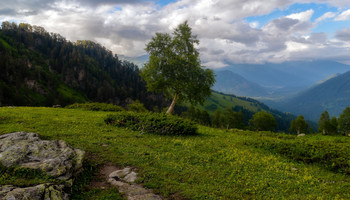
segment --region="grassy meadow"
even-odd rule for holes
[[[264,109],[265,108],[261,106],[261,102],[260,104],[255,101],[250,102],[242,97],[240,98],[233,95],[225,94],[220,93],[213,91],[210,97],[208,97],[203,105],[197,105],[199,109],[206,110],[211,114],[215,114],[214,113],[217,109],[221,109],[230,108],[235,106],[239,106],[243,108],[252,112],[257,112]]]
[[[131,166],[136,168],[139,174],[137,182],[168,199],[296,199],[350,199],[350,137],[311,135],[303,137],[266,132],[255,132],[236,130],[223,130],[199,126],[199,135],[193,136],[174,136],[149,134],[145,133],[140,136],[138,132],[105,124],[104,119],[114,112],[89,111],[78,109],[50,108],[16,107],[14,108],[0,107],[0,134],[22,131],[39,133],[42,139],[55,139],[64,140],[74,147],[83,149],[87,152],[85,169],[83,176],[78,179],[74,188],[73,199],[122,199],[114,188],[103,190],[89,187],[89,182],[97,168],[106,163],[111,163],[119,167]]]

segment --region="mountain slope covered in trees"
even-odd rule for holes
[[[206,110],[209,114],[213,115],[216,110],[223,110],[229,108],[236,112],[242,112],[244,118],[244,122],[247,127],[249,121],[253,116],[256,113],[260,111],[265,111],[273,115],[276,120],[278,125],[277,130],[280,131],[287,131],[290,127],[291,121],[296,119],[295,115],[278,111],[279,110],[272,109],[263,103],[251,98],[244,97],[240,97],[230,94],[226,94],[214,91],[213,91],[211,96],[207,98],[206,102],[202,105],[196,106],[201,110]],[[308,121],[309,125],[315,130],[317,126],[315,123]]]
[[[329,112],[330,116],[338,116],[344,109],[346,107],[350,106],[350,72],[348,72],[337,76],[324,82],[309,89],[294,98],[279,106],[280,109],[298,114],[302,114],[307,118],[311,120],[317,121],[321,115],[322,112],[326,110]]]
[[[139,75],[139,70],[137,66],[127,61],[120,61],[116,55],[113,55],[111,51],[100,45],[91,41],[79,41],[72,43],[60,35],[55,33],[48,33],[44,28],[22,23],[18,25],[3,21],[0,33],[0,101],[2,105],[50,106],[56,104],[66,105],[75,102],[93,101],[102,102],[107,102],[121,105],[125,105],[127,101],[139,99],[148,107],[155,105],[159,106],[165,103],[163,96],[151,94],[146,91],[145,84],[141,79]]]
[[[31,106],[50,106],[58,104],[63,106],[77,102],[83,102],[90,101],[111,103],[124,106],[134,100],[140,100],[149,109],[161,110],[170,104],[161,94],[154,94],[147,92],[145,84],[139,76],[139,68],[132,63],[119,60],[118,56],[100,45],[91,41],[84,41],[70,42],[58,34],[48,32],[41,27],[24,24],[17,25],[13,23],[4,22],[0,31],[0,105]],[[247,98],[221,94],[214,92],[212,96],[208,97],[204,105],[198,107],[207,110],[211,115],[218,109],[231,108],[236,111],[242,111],[247,122],[256,111],[265,110],[275,115],[279,125],[279,130],[286,130],[294,116],[274,112],[265,105],[255,100]],[[180,106],[176,109],[183,111],[186,109]]]

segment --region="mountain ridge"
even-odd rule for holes
[[[287,111],[292,111],[297,114],[303,114],[307,118],[311,120],[317,121],[323,111],[327,110],[331,116],[338,116],[346,107],[350,106],[350,71],[332,78],[320,84],[315,85],[309,89],[301,93],[295,97],[278,106],[278,108]]]
[[[212,89],[218,91],[225,93],[238,95],[239,96],[250,96],[248,97],[264,96],[268,95],[268,93],[267,89],[260,85],[256,83],[249,81],[243,77],[229,70],[224,70],[222,71],[216,71],[215,73],[216,77],[216,81]]]

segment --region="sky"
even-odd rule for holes
[[[350,64],[350,1],[341,0],[204,0],[0,0],[0,21],[7,21],[19,23],[27,23],[44,27],[47,31],[58,33],[73,42],[77,40],[91,40],[99,43],[117,54],[132,57],[145,55],[145,45],[154,36],[156,32],[171,33],[177,25],[187,20],[194,34],[198,36],[200,43],[198,47],[202,65],[212,68],[219,68],[234,63],[264,63],[269,62],[278,63],[286,61],[307,61],[325,59]]]

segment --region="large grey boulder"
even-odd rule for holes
[[[1,164],[7,167],[16,166],[35,169],[39,169],[50,175],[55,177],[58,179],[67,181],[72,178],[74,174],[78,173],[82,168],[83,159],[85,152],[78,149],[74,149],[64,141],[60,140],[61,141],[53,140],[52,141],[46,140],[41,140],[38,134],[34,133],[18,132],[0,135],[0,160]]]
[[[64,186],[62,185],[41,184],[39,185],[31,187],[21,188],[20,188],[8,185],[9,186],[4,186],[0,187],[0,199],[7,200],[68,200],[70,196],[63,191]]]

